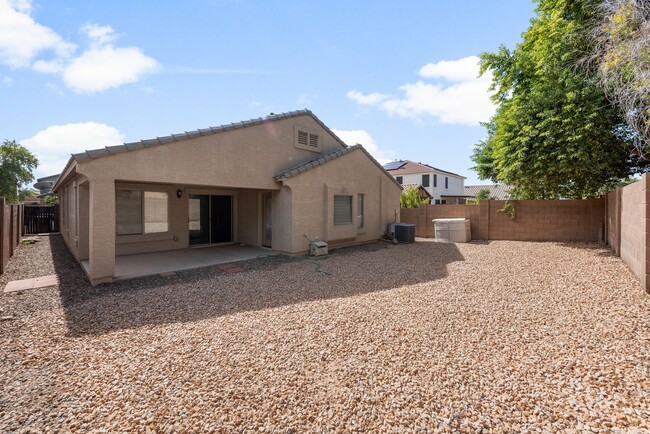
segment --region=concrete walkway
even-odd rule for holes
[[[114,281],[167,273],[227,263],[256,258],[262,256],[269,256],[279,254],[270,250],[240,245],[233,245],[202,247],[179,250],[116,256]],[[82,265],[87,269],[89,261],[83,261]]]

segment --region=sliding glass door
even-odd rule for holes
[[[232,196],[216,195],[190,194],[189,199],[189,244],[194,245],[224,243],[232,241]]]

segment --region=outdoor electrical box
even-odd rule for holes
[[[327,255],[328,253],[328,245],[326,242],[322,241],[312,241],[310,244],[310,256],[320,256]]]

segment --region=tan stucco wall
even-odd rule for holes
[[[274,175],[341,148],[341,144],[311,116],[305,115],[233,130],[76,163],[70,181],[58,188],[69,211],[62,228],[66,242],[77,259],[89,261],[88,272],[93,283],[110,281],[114,273],[115,255],[119,255],[185,248],[189,247],[188,214],[189,194],[225,194],[233,196],[233,241],[256,246],[261,245],[262,211],[262,193],[271,192],[273,199],[273,249],[293,253],[308,251],[308,243],[304,235],[330,241],[333,245],[359,243],[379,238],[388,223],[399,217],[399,187],[360,150],[349,153],[291,179],[284,185],[274,180]],[[164,233],[123,236],[115,235],[115,191],[120,188],[167,192],[169,200],[169,231]],[[333,194],[355,194],[354,213],[356,217],[356,193],[366,194],[365,227],[357,232],[356,221],[348,227],[334,226],[331,206]],[[297,129],[320,135],[320,153],[296,147]],[[77,188],[80,182],[85,182],[82,189]],[[177,198],[177,189],[183,193]]]
[[[291,251],[295,253],[308,251],[309,243],[306,238],[324,240],[334,247],[342,245],[361,243],[378,239],[385,231],[388,224],[399,220],[399,198],[401,189],[359,149],[320,166],[286,180],[286,184],[291,187],[293,203],[292,216]],[[349,225],[333,225],[333,195],[353,195],[353,223]],[[364,228],[357,230],[357,194],[364,194]]]

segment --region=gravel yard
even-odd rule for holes
[[[0,315],[13,317],[0,323],[0,432],[102,431],[107,432],[481,432],[650,432],[650,298],[624,264],[601,245],[511,242],[445,244],[424,240],[408,245],[379,244],[343,250],[315,262],[273,258],[242,262],[245,273],[227,274],[215,267],[91,288],[57,235],[20,247],[0,281],[2,287],[9,280],[59,273],[60,286],[0,295]]]

